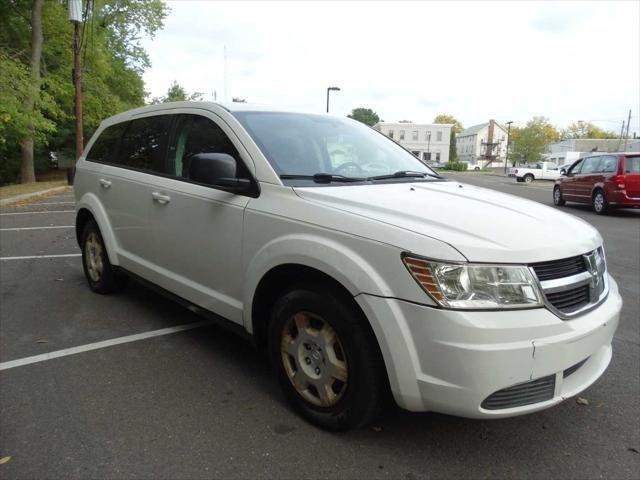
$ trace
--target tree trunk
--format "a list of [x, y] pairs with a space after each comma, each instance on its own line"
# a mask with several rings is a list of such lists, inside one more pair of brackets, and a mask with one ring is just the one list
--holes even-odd
[[[32, 118], [34, 111], [35, 103], [40, 93], [40, 67], [43, 41], [42, 24], [42, 12], [43, 0], [33, 0], [32, 6], [31, 19], [32, 34], [31, 35], [31, 80], [30, 91], [25, 101], [25, 110]], [[35, 133], [32, 120], [29, 120], [28, 127], [28, 132], [21, 142], [22, 161], [21, 162], [21, 183], [28, 183], [35, 182], [34, 159], [34, 141]]]

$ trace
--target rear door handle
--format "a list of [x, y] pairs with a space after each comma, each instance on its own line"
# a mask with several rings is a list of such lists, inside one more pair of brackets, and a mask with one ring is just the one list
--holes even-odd
[[152, 196], [153, 200], [161, 204], [165, 204], [169, 203], [171, 199], [170, 196], [163, 194], [159, 192], [152, 192]]
[[107, 189], [111, 187], [112, 182], [103, 178], [99, 180], [99, 182], [103, 188]]

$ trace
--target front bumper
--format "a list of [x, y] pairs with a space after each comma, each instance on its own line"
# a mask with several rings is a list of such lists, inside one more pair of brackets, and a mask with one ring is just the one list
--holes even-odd
[[[563, 321], [545, 308], [511, 311], [455, 311], [438, 309], [394, 299], [359, 294], [356, 299], [370, 319], [380, 342], [395, 399], [401, 407], [414, 411], [431, 411], [473, 418], [497, 418], [517, 415], [544, 409], [579, 393], [598, 379], [606, 369], [612, 357], [611, 341], [618, 324], [622, 301], [615, 281], [609, 276], [610, 290], [607, 299], [597, 308], [573, 320]], [[488, 409], [481, 407], [484, 400], [495, 392], [523, 383], [555, 375], [552, 397], [546, 400], [514, 408]], [[568, 377], [564, 371], [585, 360], [583, 364]]]

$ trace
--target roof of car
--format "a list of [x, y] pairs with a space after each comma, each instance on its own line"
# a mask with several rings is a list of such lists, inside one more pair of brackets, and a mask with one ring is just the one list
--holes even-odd
[[207, 110], [218, 108], [222, 108], [229, 112], [240, 112], [244, 111], [261, 112], [277, 112], [300, 113], [313, 113], [290, 108], [277, 107], [273, 106], [241, 102], [217, 102], [195, 101], [180, 101], [178, 102], [169, 102], [143, 106], [120, 113], [106, 119], [110, 123], [116, 123], [130, 118], [134, 116], [156, 111], [160, 111], [184, 108], [199, 108]]

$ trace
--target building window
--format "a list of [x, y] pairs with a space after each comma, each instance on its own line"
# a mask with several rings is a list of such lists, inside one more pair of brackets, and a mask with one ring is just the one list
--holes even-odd
[[412, 139], [415, 141], [419, 140], [418, 139], [418, 131], [416, 130], [412, 132]]
[[435, 154], [435, 158], [436, 162], [440, 162], [441, 155], [440, 152], [436, 152]]
[[436, 138], [438, 142], [442, 141], [442, 131], [438, 131], [437, 133], [437, 137]]
[[430, 161], [431, 159], [431, 153], [429, 152], [423, 152], [423, 160], [426, 161]]
[[411, 153], [418, 158], [420, 158], [420, 152], [418, 151], [412, 151]]
[[388, 135], [389, 138], [393, 139], [394, 137], [394, 132], [393, 130], [389, 130]]
[[404, 130], [400, 130], [399, 133], [399, 140], [404, 140], [405, 138], [405, 132]]

